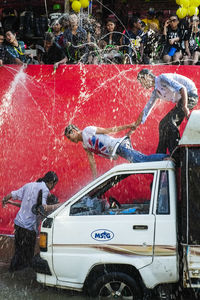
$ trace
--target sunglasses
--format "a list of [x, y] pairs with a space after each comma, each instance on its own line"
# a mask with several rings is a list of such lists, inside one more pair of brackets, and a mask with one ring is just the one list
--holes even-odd
[[179, 20], [175, 19], [170, 19], [169, 22], [177, 22]]

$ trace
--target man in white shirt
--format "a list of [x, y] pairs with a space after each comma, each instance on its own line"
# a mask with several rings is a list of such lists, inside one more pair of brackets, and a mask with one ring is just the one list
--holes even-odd
[[[11, 262], [9, 270], [12, 272], [23, 269], [25, 267], [31, 266], [32, 259], [34, 255], [34, 251], [36, 239], [38, 228], [37, 216], [32, 211], [33, 206], [37, 204], [38, 195], [41, 190], [42, 198], [41, 200], [43, 208], [47, 211], [56, 209], [60, 204], [51, 205], [47, 205], [46, 201], [49, 194], [49, 190], [53, 189], [57, 183], [58, 179], [57, 175], [53, 171], [49, 171], [44, 177], [38, 179], [37, 182], [31, 182], [26, 184], [19, 189], [10, 193], [3, 198], [2, 203], [4, 207], [7, 204], [11, 204], [20, 207], [20, 208], [14, 221], [15, 227], [15, 252]], [[21, 202], [16, 202], [15, 200], [19, 200]]]
[[176, 104], [174, 107], [160, 122], [159, 127], [159, 142], [156, 153], [166, 153], [168, 148], [171, 155], [178, 144], [180, 137], [179, 130], [178, 128], [184, 119], [184, 117], [189, 118], [190, 111], [194, 108], [198, 101], [197, 89], [193, 81], [186, 77], [179, 74], [173, 73], [167, 73], [156, 76], [148, 69], [142, 69], [138, 74], [137, 78], [143, 87], [148, 89], [153, 87], [154, 89], [149, 100], [135, 123], [135, 130], [140, 124], [144, 124], [147, 118], [156, 102], [157, 99], [161, 99], [163, 101], [170, 101]]
[[128, 136], [124, 136], [123, 138], [115, 138], [107, 134], [119, 132], [127, 129], [132, 129], [134, 124], [123, 125], [110, 128], [104, 128], [92, 126], [85, 127], [82, 131], [79, 128], [72, 124], [71, 124], [66, 127], [65, 132], [65, 136], [71, 141], [75, 143], [81, 142], [83, 143], [83, 147], [87, 153], [92, 173], [95, 179], [97, 175], [96, 164], [94, 158], [94, 154], [110, 159], [116, 159], [118, 155], [126, 159], [131, 162], [138, 163], [136, 162], [158, 161], [167, 158], [167, 154], [156, 154], [146, 155], [140, 152], [133, 149], [130, 140]]

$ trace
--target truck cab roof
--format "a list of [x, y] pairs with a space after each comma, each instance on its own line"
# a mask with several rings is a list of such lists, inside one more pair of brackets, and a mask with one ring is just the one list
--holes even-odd
[[128, 163], [120, 164], [107, 171], [106, 174], [113, 173], [120, 171], [128, 171], [126, 170], [132, 171], [136, 171], [149, 170], [168, 169], [172, 169], [174, 168], [174, 164], [172, 160], [168, 159], [170, 160], [156, 161], [152, 162], [136, 163]]

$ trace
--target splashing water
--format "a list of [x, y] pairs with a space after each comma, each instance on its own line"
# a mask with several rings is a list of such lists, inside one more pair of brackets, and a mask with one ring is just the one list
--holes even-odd
[[8, 90], [5, 94], [2, 99], [2, 103], [0, 105], [0, 128], [1, 128], [4, 122], [4, 116], [12, 112], [12, 98], [15, 92], [18, 85], [23, 83], [25, 86], [26, 76], [23, 70], [23, 67], [21, 67], [19, 72], [16, 73], [16, 75], [11, 83], [11, 84]]
[[[12, 68], [7, 66], [4, 67], [14, 76], [14, 80], [12, 81], [11, 86], [3, 99], [2, 104], [3, 106], [4, 99], [5, 97], [9, 99], [6, 100], [6, 107], [12, 107], [11, 102], [12, 95], [13, 95], [18, 85], [22, 85], [25, 90], [27, 93], [27, 94], [31, 99], [39, 111], [42, 115], [44, 120], [45, 121], [52, 132], [52, 134], [56, 136], [56, 134], [51, 123], [50, 123], [42, 109], [40, 107], [38, 103], [31, 93], [26, 84], [27, 80], [28, 80], [32, 83], [34, 83], [33, 78], [24, 72], [24, 67], [20, 68], [20, 70], [19, 72]], [[1, 125], [1, 119], [3, 123], [3, 118], [1, 118], [1, 111], [0, 109], [0, 127]], [[13, 69], [16, 73], [15, 75], [13, 71]], [[48, 89], [48, 96], [50, 91]], [[55, 96], [55, 94], [53, 91], [53, 95]], [[38, 85], [37, 83], [37, 87], [38, 89]], [[55, 102], [54, 100], [54, 104], [55, 106]], [[8, 112], [7, 110], [6, 113]]]

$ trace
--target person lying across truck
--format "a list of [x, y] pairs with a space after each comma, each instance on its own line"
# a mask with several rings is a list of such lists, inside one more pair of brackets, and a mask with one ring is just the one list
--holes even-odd
[[129, 134], [121, 138], [114, 138], [108, 134], [116, 133], [123, 130], [129, 129], [129, 133], [134, 125], [132, 124], [117, 126], [110, 128], [104, 128], [93, 126], [88, 126], [81, 130], [76, 126], [70, 123], [65, 129], [65, 136], [72, 142], [76, 143], [81, 142], [83, 143], [83, 147], [87, 153], [92, 173], [95, 179], [97, 175], [96, 162], [95, 164], [94, 154], [102, 156], [109, 159], [115, 159], [120, 156], [133, 163], [144, 162], [156, 161], [160, 161], [167, 158], [169, 155], [158, 153], [160, 154], [156, 154], [146, 155], [134, 149], [133, 148], [130, 141]]

